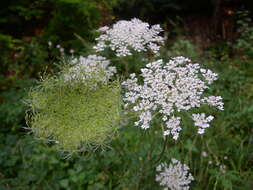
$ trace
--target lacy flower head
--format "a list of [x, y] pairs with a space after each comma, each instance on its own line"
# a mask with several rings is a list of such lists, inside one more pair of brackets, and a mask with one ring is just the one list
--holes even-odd
[[63, 76], [65, 81], [68, 82], [82, 81], [83, 83], [87, 82], [91, 80], [96, 80], [97, 82], [101, 82], [103, 83], [108, 81], [116, 72], [116, 68], [111, 66], [108, 65], [110, 65], [110, 61], [105, 58], [101, 56], [94, 55], [90, 55], [87, 57], [83, 57], [81, 56], [77, 58], [72, 58], [65, 69]]
[[[141, 69], [141, 76], [143, 80], [142, 82], [138, 80], [135, 74], [131, 74], [129, 79], [128, 79], [122, 83], [126, 90], [124, 97], [125, 105], [127, 107], [132, 106], [132, 108], [139, 116], [139, 120], [135, 122], [135, 125], [144, 129], [148, 129], [153, 118], [157, 115], [161, 116], [165, 126], [164, 135], [171, 135], [173, 139], [177, 140], [182, 129], [181, 122], [180, 112], [189, 110], [193, 108], [198, 108], [203, 104], [213, 106], [220, 110], [224, 110], [221, 96], [205, 96], [204, 91], [216, 80], [218, 75], [209, 70], [201, 68], [197, 63], [193, 64], [188, 58], [182, 57], [176, 57], [165, 63], [161, 60], [160, 60], [147, 64], [145, 68]], [[193, 114], [192, 117], [197, 128], [198, 126], [198, 133], [203, 134], [205, 129], [209, 127], [209, 123], [213, 118], [213, 116], [207, 116], [203, 113], [201, 114]]]
[[166, 163], [163, 163], [158, 166], [157, 166], [156, 170], [158, 173], [156, 176], [156, 181], [159, 182], [160, 185], [164, 187], [164, 190], [167, 190], [168, 188], [171, 190], [188, 190], [189, 188], [189, 184], [194, 180], [193, 176], [189, 173], [189, 168], [187, 165], [183, 164], [179, 161], [173, 158], [172, 157], [171, 162], [168, 167]]
[[113, 25], [112, 28], [107, 27], [103, 27], [98, 30], [103, 33], [95, 40], [99, 43], [93, 48], [98, 52], [105, 50], [108, 46], [112, 51], [115, 51], [117, 56], [123, 56], [132, 55], [131, 51], [141, 52], [149, 50], [153, 52], [153, 53], [157, 53], [160, 49], [160, 45], [164, 43], [164, 38], [158, 35], [162, 30], [160, 25], [155, 25], [151, 26], [147, 23], [141, 21], [141, 20], [135, 18], [129, 21], [122, 20]]
[[[119, 127], [121, 108], [121, 87], [118, 80], [105, 82], [112, 74], [115, 70], [108, 67], [108, 63], [103, 57], [90, 56], [87, 58], [81, 58], [70, 61], [74, 65], [68, 70], [62, 71], [60, 75], [44, 78], [37, 87], [32, 88], [29, 94], [29, 101], [30, 111], [28, 111], [27, 122], [31, 128], [36, 137], [56, 142], [60, 149], [69, 153], [103, 145], [106, 143]], [[80, 72], [84, 70], [86, 72]]]

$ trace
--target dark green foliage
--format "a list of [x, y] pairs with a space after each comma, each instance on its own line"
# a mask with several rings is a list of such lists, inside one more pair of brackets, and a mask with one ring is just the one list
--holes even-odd
[[213, 6], [212, 1], [208, 0], [204, 1], [200, 0], [180, 0], [182, 1], [174, 0], [131, 0], [127, 1], [123, 0], [119, 0], [119, 4], [115, 7], [115, 11], [119, 16], [124, 18], [126, 19], [130, 19], [133, 17], [141, 18], [146, 20], [163, 22], [168, 18], [174, 17], [179, 14], [180, 15], [193, 14], [200, 13], [210, 15], [210, 13], [212, 13]]
[[[39, 65], [43, 65], [46, 69], [46, 63], [57, 60], [60, 54], [59, 49], [54, 48], [59, 44], [64, 48], [66, 53], [70, 55], [69, 50], [74, 48], [75, 52], [81, 49], [86, 51], [81, 40], [76, 37], [79, 36], [83, 38], [86, 43], [90, 42], [94, 40], [94, 31], [102, 23], [105, 18], [101, 17], [101, 12], [103, 11], [109, 14], [112, 7], [116, 4], [117, 0], [111, 1], [105, 0], [101, 1], [85, 0], [34, 0], [30, 1], [22, 0], [16, 1], [10, 0], [3, 3], [0, 9], [0, 50], [1, 54], [0, 61], [0, 65], [1, 73], [5, 75], [11, 72], [21, 72], [20, 68], [25, 68], [34, 73], [42, 70]], [[52, 47], [48, 48], [48, 41], [52, 41]]]
[[92, 30], [96, 29], [101, 19], [99, 10], [100, 10], [98, 4], [94, 1], [70, 1], [58, 0], [53, 11], [51, 13], [52, 16], [45, 31], [45, 38], [54, 42], [64, 42], [64, 47], [73, 45], [74, 41], [77, 40], [74, 34], [77, 34], [89, 41], [93, 39]]
[[245, 10], [246, 11], [238, 11], [237, 14], [238, 18], [237, 21], [239, 37], [233, 47], [236, 51], [236, 53], [243, 55], [245, 59], [249, 59], [248, 58], [252, 59], [253, 57], [253, 51], [252, 47], [253, 43], [253, 30], [252, 21], [250, 17], [249, 12]]
[[13, 39], [10, 35], [5, 35], [0, 33], [0, 53], [1, 51], [0, 64], [1, 72], [5, 72], [5, 74], [7, 70], [8, 72], [8, 64], [13, 61], [13, 59], [12, 61], [13, 56], [11, 52], [12, 52], [20, 50], [21, 47], [17, 44], [21, 41]]
[[24, 99], [27, 93], [27, 92], [32, 84], [35, 84], [35, 80], [33, 80], [26, 78], [17, 78], [13, 76], [14, 77], [7, 80], [2, 77], [0, 81], [1, 81], [0, 85], [4, 91], [4, 92], [0, 93], [0, 118], [1, 122], [0, 127], [0, 132], [8, 132], [12, 129], [17, 129], [18, 127], [19, 131], [21, 127], [25, 126], [24, 118], [25, 114], [25, 111], [27, 108], [24, 103]]

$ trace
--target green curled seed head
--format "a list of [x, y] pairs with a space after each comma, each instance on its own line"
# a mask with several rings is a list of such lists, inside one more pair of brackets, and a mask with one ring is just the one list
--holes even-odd
[[121, 89], [119, 80], [100, 82], [97, 79], [97, 72], [95, 77], [89, 77], [89, 81], [85, 83], [81, 80], [76, 79], [74, 82], [68, 82], [61, 76], [48, 77], [40, 82], [39, 85], [31, 89], [29, 95], [29, 103], [30, 111], [27, 112], [27, 122], [36, 137], [44, 139], [49, 139], [56, 142], [60, 149], [64, 151], [73, 153], [88, 148], [105, 145], [115, 133], [119, 127], [121, 111]]

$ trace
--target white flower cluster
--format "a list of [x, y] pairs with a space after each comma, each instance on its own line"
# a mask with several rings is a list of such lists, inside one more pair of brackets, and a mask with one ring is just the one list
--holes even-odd
[[169, 166], [168, 168], [166, 163], [163, 163], [158, 166], [157, 165], [156, 171], [160, 173], [157, 175], [156, 176], [156, 180], [161, 186], [165, 187], [164, 190], [168, 189], [169, 188], [171, 190], [188, 190], [189, 188], [189, 184], [194, 180], [193, 176], [189, 172], [189, 168], [187, 165], [183, 164], [179, 161], [174, 158], [172, 158]]
[[198, 129], [198, 133], [200, 134], [204, 134], [206, 128], [210, 127], [210, 126], [209, 122], [213, 120], [214, 118], [215, 117], [211, 116], [206, 117], [205, 113], [200, 113], [202, 114], [192, 114], [192, 118], [194, 122], [195, 126], [199, 127]]
[[70, 65], [72, 65], [64, 75], [64, 80], [67, 82], [72, 82], [76, 80], [80, 80], [84, 82], [91, 79], [95, 79], [100, 82], [107, 82], [116, 72], [116, 68], [111, 66], [109, 66], [110, 62], [110, 61], [105, 58], [101, 56], [93, 55], [89, 55], [88, 57], [84, 57], [80, 56], [81, 57], [71, 59], [70, 61]]
[[162, 30], [160, 25], [154, 25], [150, 27], [150, 25], [136, 18], [129, 21], [123, 20], [116, 22], [111, 28], [106, 26], [99, 29], [99, 31], [103, 33], [96, 39], [98, 42], [94, 49], [98, 52], [103, 51], [107, 46], [113, 51], [115, 51], [117, 56], [123, 56], [132, 55], [131, 50], [138, 51], [136, 52], [147, 51], [149, 48], [152, 52], [157, 53], [160, 48], [160, 44], [163, 44], [164, 38], [158, 35]]
[[[167, 63], [164, 63], [162, 59], [148, 64], [147, 63], [146, 68], [141, 69], [141, 75], [143, 79], [143, 84], [139, 85], [135, 74], [131, 74], [129, 79], [128, 79], [121, 84], [126, 87], [126, 92], [123, 100], [126, 102], [125, 106], [133, 105], [133, 110], [139, 114], [139, 121], [135, 122], [135, 125], [145, 129], [150, 128], [150, 123], [154, 114], [158, 112], [163, 116], [162, 119], [165, 123], [164, 135], [172, 135], [173, 139], [178, 139], [181, 130], [180, 123], [181, 118], [176, 116], [180, 111], [199, 107], [203, 104], [207, 104], [215, 107], [223, 111], [223, 105], [221, 97], [212, 96], [204, 97], [204, 91], [209, 87], [207, 86], [217, 79], [217, 75], [211, 71], [206, 69], [201, 69], [199, 64], [193, 64], [188, 58], [182, 57], [175, 57]], [[207, 118], [200, 118], [194, 117], [196, 126], [200, 127], [199, 132], [200, 133], [204, 132], [204, 128], [208, 127], [207, 122], [211, 121], [214, 118], [210, 116]], [[198, 120], [202, 119], [202, 123]]]

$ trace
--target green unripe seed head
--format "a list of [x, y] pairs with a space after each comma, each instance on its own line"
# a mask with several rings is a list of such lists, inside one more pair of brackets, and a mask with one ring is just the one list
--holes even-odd
[[95, 147], [103, 145], [113, 136], [119, 127], [121, 111], [121, 89], [119, 81], [116, 80], [111, 82], [101, 83], [96, 83], [95, 88], [91, 86], [92, 82], [90, 80], [88, 84], [85, 84], [81, 81], [70, 84], [65, 82], [61, 77], [49, 77], [40, 82], [40, 85], [32, 89], [29, 94], [29, 105], [31, 109], [27, 116], [27, 120], [29, 125], [36, 136], [43, 139], [49, 139], [53, 140], [65, 151], [70, 152], [74, 152], [85, 149], [85, 147]]

